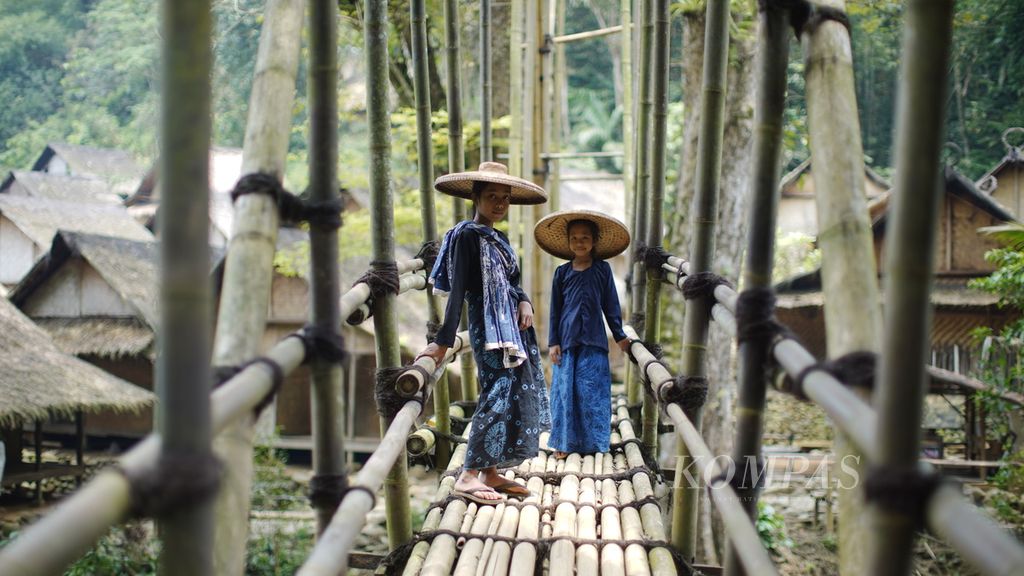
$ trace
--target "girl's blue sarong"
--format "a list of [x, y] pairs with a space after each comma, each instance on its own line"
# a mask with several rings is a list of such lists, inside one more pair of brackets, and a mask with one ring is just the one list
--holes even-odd
[[467, 442], [467, 450], [464, 467], [468, 469], [479, 469], [492, 466], [511, 467], [538, 454], [540, 433], [549, 428], [551, 419], [545, 389], [545, 381], [533, 327], [519, 333], [528, 359], [517, 367], [505, 367], [505, 351], [498, 349], [486, 349], [487, 342], [483, 319], [483, 300], [479, 293], [467, 292], [470, 340], [477, 363], [481, 394], [472, 421], [472, 431]]
[[583, 454], [607, 452], [609, 448], [611, 409], [610, 398], [611, 376], [607, 350], [581, 344], [562, 351], [560, 364], [553, 366], [552, 382], [550, 391], [552, 420], [551, 434], [548, 443], [550, 448], [563, 452], [577, 452]]

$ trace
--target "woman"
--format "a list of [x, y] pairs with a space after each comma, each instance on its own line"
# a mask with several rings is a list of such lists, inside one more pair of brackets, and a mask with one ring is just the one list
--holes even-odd
[[473, 218], [459, 223], [445, 234], [430, 280], [436, 294], [448, 294], [444, 321], [434, 340], [420, 354], [440, 362], [454, 342], [464, 301], [468, 304], [469, 332], [481, 390], [469, 437], [464, 467], [454, 486], [454, 493], [481, 504], [497, 504], [506, 496], [521, 497], [530, 495], [526, 488], [499, 475], [498, 468], [511, 467], [537, 455], [540, 433], [551, 425], [545, 383], [533, 326], [533, 306], [520, 286], [520, 273], [517, 256], [505, 235], [493, 228], [506, 215], [510, 204], [539, 204], [547, 201], [545, 190], [527, 181], [507, 174], [507, 168], [500, 163], [484, 162], [477, 171], [452, 174], [437, 178], [434, 186], [442, 193], [473, 200]]

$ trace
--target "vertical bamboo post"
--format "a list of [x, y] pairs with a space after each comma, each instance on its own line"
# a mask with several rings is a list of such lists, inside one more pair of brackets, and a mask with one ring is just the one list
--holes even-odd
[[[945, 96], [947, 89], [947, 68], [952, 37], [953, 0], [935, 1], [912, 0], [906, 3], [897, 118], [899, 123], [895, 148], [897, 185], [889, 247], [886, 251], [884, 349], [879, 372], [880, 381], [873, 397], [878, 410], [878, 438], [886, 439], [878, 446], [877, 471], [884, 474], [915, 473], [918, 469], [921, 422], [931, 319], [930, 292], [932, 283], [938, 210], [941, 200], [940, 154], [944, 137]], [[870, 509], [874, 529], [868, 567], [871, 573], [883, 576], [910, 573], [917, 517], [873, 503]]]
[[[534, 21], [527, 24], [535, 26], [534, 44], [531, 48], [535, 59], [535, 66], [531, 69], [537, 80], [533, 85], [532, 144], [532, 174], [527, 177], [543, 188], [548, 187], [549, 163], [542, 155], [550, 150], [550, 96], [553, 68], [552, 41], [552, 16], [549, 3], [558, 0], [533, 0], [535, 6]], [[541, 250], [534, 246], [532, 234], [528, 234], [529, 258], [524, 258], [531, 280], [527, 291], [534, 309], [535, 318], [540, 320], [534, 324], [538, 340], [546, 344], [546, 302], [544, 297], [548, 284], [543, 272], [545, 259]], [[532, 216], [526, 229], [532, 231], [533, 227], [545, 214], [545, 204], [531, 206]]]
[[[563, 123], [567, 111], [562, 108], [563, 101], [567, 87], [567, 74], [565, 48], [565, 43], [554, 44], [554, 64], [551, 89], [551, 109], [549, 126], [550, 138], [549, 152], [561, 152], [563, 145]], [[547, 190], [549, 197], [549, 210], [555, 211], [560, 209], [561, 161], [557, 159], [550, 163], [551, 169]], [[565, 34], [567, 0], [552, 0], [555, 6], [556, 15], [553, 21], [555, 38]]]
[[[309, 84], [310, 106], [310, 192], [313, 201], [324, 203], [338, 200], [337, 160], [338, 152], [337, 127], [337, 4], [332, 0], [312, 0], [309, 11], [310, 51], [311, 60]], [[312, 404], [314, 447], [313, 459], [315, 483], [346, 483], [342, 440], [344, 436], [341, 399], [341, 365], [316, 358], [312, 364]], [[312, 318], [313, 325], [336, 332], [340, 325], [338, 232], [335, 228], [310, 224]], [[341, 501], [318, 498], [313, 503], [316, 508], [318, 533], [323, 533]]]
[[[654, 27], [653, 0], [638, 0], [642, 7], [640, 43], [639, 92], [639, 110], [636, 135], [636, 153], [637, 157], [634, 202], [633, 238], [647, 240], [648, 185], [650, 177], [648, 135], [651, 123], [652, 96], [651, 89]], [[645, 318], [645, 300], [647, 277], [643, 262], [637, 259], [637, 250], [632, 250], [631, 255], [632, 284], [630, 295], [631, 312], [634, 318], [631, 322]], [[630, 370], [631, 375], [627, 380], [627, 398], [630, 405], [635, 407], [641, 400], [641, 376], [634, 370]], [[645, 333], [645, 320], [642, 325], [633, 326], [639, 333]]]
[[620, 43], [623, 88], [622, 115], [623, 152], [622, 170], [625, 195], [624, 213], [628, 224], [634, 222], [633, 214], [634, 180], [634, 135], [632, 46], [633, 44], [631, 4], [631, 0], [620, 0], [620, 23], [622, 27], [620, 34]]
[[[419, 181], [423, 238], [426, 242], [438, 240], [438, 236], [433, 186], [433, 163], [431, 129], [431, 107], [429, 87], [427, 33], [425, 0], [410, 0], [410, 10], [413, 45], [414, 79], [417, 118], [417, 138]], [[433, 397], [436, 427], [443, 435], [451, 432], [449, 412], [450, 398], [446, 371], [433, 388]], [[434, 449], [437, 467], [447, 467], [451, 454], [451, 443], [442, 437]], [[429, 320], [440, 323], [440, 308], [437, 298], [428, 292]]]
[[[523, 177], [523, 132], [524, 128], [523, 111], [523, 52], [524, 36], [523, 31], [524, 9], [524, 0], [510, 0], [511, 17], [509, 67], [510, 72], [509, 87], [511, 121], [509, 131], [509, 173], [515, 176]], [[523, 210], [518, 206], [511, 206], [509, 212], [509, 220], [510, 240], [513, 246], [522, 249], [524, 244], [524, 232], [522, 228]]]
[[[692, 216], [691, 274], [710, 271], [712, 263], [720, 177], [729, 35], [729, 2], [725, 0], [707, 0], [704, 64], [702, 82], [701, 121]], [[686, 301], [683, 340], [682, 373], [690, 377], [704, 377], [706, 373], [706, 350], [711, 303], [706, 297]], [[697, 512], [702, 488], [698, 485], [685, 487], [673, 504], [672, 542], [685, 558], [693, 558], [696, 550]], [[691, 457], [685, 443], [678, 442], [679, 466], [685, 466]], [[686, 414], [699, 431], [701, 423], [701, 413], [698, 409], [694, 414]]]
[[[42, 458], [43, 424], [41, 418], [34, 421], [33, 431], [34, 465], [33, 467], [35, 472], [40, 472], [42, 468]], [[42, 478], [37, 478], [35, 482], [34, 491], [34, 498], [37, 505], [43, 504], [42, 485]]]
[[[646, 243], [649, 249], [662, 246], [663, 228], [662, 219], [665, 185], [666, 142], [670, 37], [669, 22], [669, 0], [655, 0], [653, 4], [654, 30], [654, 43], [652, 63], [652, 117], [651, 142], [649, 154], [650, 164], [649, 202], [646, 235]], [[660, 312], [661, 270], [644, 269], [647, 279], [645, 294], [645, 309], [646, 319], [643, 336], [647, 342], [660, 341]], [[656, 399], [651, 395], [645, 393], [643, 407], [642, 441], [648, 453], [655, 454], [657, 449], [657, 429], [659, 410]]]
[[[259, 352], [265, 327], [272, 282], [272, 266], [278, 231], [278, 213], [275, 199], [263, 194], [246, 194], [236, 200], [234, 224], [226, 258], [213, 352], [213, 364], [229, 366], [242, 363]], [[274, 0], [267, 3], [254, 76], [243, 148], [243, 174], [262, 172], [283, 177], [289, 140], [301, 41], [301, 30], [305, 3], [301, 0]], [[216, 574], [240, 574], [244, 571], [248, 533], [255, 416], [247, 416], [217, 436], [215, 446], [218, 456], [225, 462], [222, 488], [217, 498], [214, 566]]]
[[[84, 473], [84, 453], [86, 446], [86, 439], [84, 431], [84, 414], [81, 409], [75, 412], [75, 436], [76, 464]], [[79, 474], [75, 476], [76, 486], [80, 487], [82, 483], [82, 475]]]
[[491, 0], [480, 0], [480, 13], [479, 17], [480, 27], [479, 53], [480, 61], [481, 111], [480, 158], [481, 162], [492, 160], [492, 146], [491, 141], [492, 133], [491, 126], [492, 104], [492, 84], [491, 73], [492, 69], [491, 54]]
[[[446, 35], [446, 80], [447, 88], [449, 173], [462, 172], [465, 165], [463, 139], [461, 100], [461, 59], [460, 55], [461, 45], [459, 29], [460, 22], [458, 0], [444, 0], [444, 15]], [[458, 198], [453, 198], [455, 224], [464, 219], [466, 215], [466, 202]]]
[[[212, 309], [209, 280], [208, 187], [211, 111], [212, 19], [209, 0], [188, 2], [162, 2], [162, 76], [161, 123], [162, 149], [160, 168], [163, 190], [160, 217], [161, 319], [158, 340], [160, 347], [156, 371], [160, 431], [163, 439], [161, 457], [184, 457], [212, 461], [209, 393], [211, 386], [210, 353]], [[213, 500], [199, 499], [161, 519], [162, 548], [160, 562], [161, 573], [201, 575], [213, 574]]]
[[[758, 98], [755, 106], [753, 186], [749, 217], [746, 258], [742, 281], [743, 289], [771, 289], [784, 111], [785, 107], [788, 57], [789, 53], [789, 10], [781, 7], [779, 3], [761, 3], [759, 13], [758, 40]], [[759, 461], [768, 375], [765, 370], [770, 360], [769, 341], [763, 337], [739, 343], [737, 418], [733, 457], [738, 469], [747, 473], [737, 489], [745, 509], [752, 518], [756, 517], [758, 491], [756, 487]], [[725, 566], [725, 574], [743, 574], [743, 569], [730, 541]]]
[[[817, 198], [818, 241], [822, 254], [822, 290], [829, 303], [825, 308], [827, 355], [832, 359], [854, 351], [878, 351], [881, 332], [881, 315], [877, 279], [870, 225], [864, 190], [864, 166], [855, 90], [849, 32], [841, 23], [827, 20], [802, 34], [810, 147]], [[862, 565], [866, 559], [867, 527], [861, 512], [865, 506], [860, 490], [838, 490], [839, 541], [839, 573], [845, 575], [866, 573]], [[863, 457], [846, 435], [836, 429], [834, 451], [838, 461], [847, 463], [862, 474]], [[845, 9], [844, 0], [825, 0], [822, 5], [841, 11]]]
[[[367, 113], [370, 131], [370, 198], [372, 222], [371, 239], [373, 261], [391, 263], [395, 261], [393, 198], [391, 188], [390, 149], [391, 144], [388, 99], [389, 84], [387, 43], [388, 35], [387, 4], [386, 0], [365, 0], [364, 34], [368, 68]], [[384, 482], [385, 502], [389, 546], [394, 549], [412, 538], [410, 505], [408, 491], [407, 454], [403, 443], [400, 454]], [[374, 323], [377, 370], [399, 366], [401, 362], [394, 293], [374, 298]], [[390, 419], [381, 418], [381, 430], [382, 436], [390, 424]]]

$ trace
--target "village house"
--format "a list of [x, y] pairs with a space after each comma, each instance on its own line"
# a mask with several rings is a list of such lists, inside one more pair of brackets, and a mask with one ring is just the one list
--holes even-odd
[[[816, 200], [816, 190], [810, 157], [783, 177], [780, 182], [780, 196], [777, 219], [777, 231], [783, 234], [800, 233], [815, 237], [818, 232]], [[878, 197], [888, 190], [891, 185], [871, 168], [865, 165], [864, 188], [866, 198], [870, 201]]]
[[[154, 395], [58, 349], [49, 336], [6, 299], [0, 297], [0, 398], [0, 437], [3, 441], [5, 466], [0, 467], [3, 490], [8, 491], [24, 483], [34, 483], [37, 497], [41, 497], [39, 484], [43, 479], [61, 476], [81, 476], [85, 471], [83, 457], [84, 441], [84, 420], [110, 414], [131, 413], [152, 409]], [[42, 434], [44, 423], [62, 425], [74, 429], [76, 458], [75, 463], [42, 462]], [[34, 448], [34, 462], [23, 462], [22, 451], [26, 448]], [[33, 431], [31, 445], [25, 442], [25, 429]]]
[[[969, 288], [969, 280], [990, 274], [995, 267], [983, 258], [987, 251], [1001, 246], [996, 240], [978, 232], [979, 228], [1015, 221], [1013, 215], [981, 191], [955, 169], [947, 168], [944, 175], [944, 193], [940, 206], [935, 251], [935, 278], [931, 298], [934, 309], [931, 331], [931, 365], [961, 374], [971, 374], [980, 361], [980, 346], [974, 334], [976, 327], [989, 327], [995, 332], [1020, 316], [1020, 311], [999, 307], [997, 295]], [[778, 300], [776, 313], [779, 319], [793, 331], [810, 352], [822, 359], [826, 354], [824, 301], [820, 269], [787, 279], [777, 285]], [[897, 191], [891, 191], [878, 198], [872, 205], [874, 250], [882, 287], [881, 270], [884, 265], [887, 227], [892, 197]], [[983, 460], [989, 456], [976, 436], [968, 435], [965, 457]], [[963, 402], [967, 428], [978, 430], [984, 422], [975, 418], [974, 402]], [[975, 390], [934, 383], [932, 393], [956, 393], [971, 396]]]
[[52, 174], [94, 179], [106, 182], [107, 188], [121, 197], [127, 197], [138, 187], [143, 175], [143, 169], [128, 152], [116, 149], [106, 149], [51, 141], [33, 164], [31, 171]]
[[0, 193], [15, 196], [25, 196], [80, 203], [99, 203], [111, 205], [120, 205], [123, 199], [110, 189], [107, 182], [90, 177], [84, 177], [16, 170], [9, 173], [0, 186]]
[[6, 290], [19, 282], [37, 260], [49, 250], [54, 237], [58, 230], [112, 236], [141, 241], [153, 241], [153, 236], [146, 228], [134, 220], [123, 207], [111, 204], [54, 200], [40, 197], [0, 194], [0, 282]]
[[1024, 214], [1024, 150], [1020, 147], [1012, 146], [1007, 142], [1006, 137], [1008, 132], [1022, 130], [1018, 128], [1008, 130], [1004, 135], [1004, 142], [1007, 148], [1007, 153], [1001, 161], [981, 178], [976, 183], [978, 189], [1006, 208], [1018, 219]]

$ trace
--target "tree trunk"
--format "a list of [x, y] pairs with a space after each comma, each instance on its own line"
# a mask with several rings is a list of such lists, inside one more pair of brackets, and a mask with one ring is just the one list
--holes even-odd
[[508, 54], [510, 49], [510, 38], [507, 31], [511, 29], [511, 4], [506, 2], [493, 2], [491, 8], [491, 43], [492, 65], [491, 86], [491, 109], [493, 118], [497, 119], [510, 114], [510, 71]]
[[[753, 121], [753, 69], [755, 44], [753, 35], [740, 34], [731, 36], [721, 171], [715, 246], [712, 270], [735, 282], [741, 269], [743, 243], [746, 233], [747, 192], [750, 184], [751, 148]], [[689, 222], [693, 196], [700, 114], [700, 90], [703, 65], [705, 14], [702, 10], [683, 13], [683, 76], [685, 116], [682, 151], [679, 160], [679, 180], [667, 219], [668, 238], [665, 247], [671, 253], [687, 259], [690, 243]], [[733, 404], [735, 397], [735, 361], [733, 340], [718, 328], [712, 328], [709, 335], [707, 358], [708, 398], [703, 417], [703, 434], [713, 454], [730, 454], [734, 427]], [[685, 303], [677, 293], [668, 298], [662, 324], [666, 351], [678, 365]], [[707, 506], [701, 506], [699, 526], [712, 526], [712, 530], [704, 530], [700, 540], [701, 557], [715, 563], [724, 549], [722, 528]], [[733, 22], [753, 15], [732, 13]], [[675, 454], [674, 446], [668, 446], [663, 453]]]

